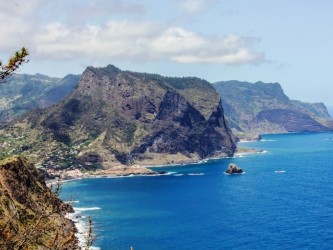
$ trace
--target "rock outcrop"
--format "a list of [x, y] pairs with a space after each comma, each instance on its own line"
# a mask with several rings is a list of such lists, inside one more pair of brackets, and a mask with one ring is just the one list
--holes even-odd
[[[70, 95], [58, 104], [48, 108], [31, 112], [8, 126], [2, 131], [3, 135], [10, 133], [19, 138], [30, 138], [28, 146], [26, 141], [20, 141], [21, 145], [26, 146], [24, 151], [43, 157], [59, 149], [67, 148], [71, 155], [71, 161], [81, 165], [87, 163], [91, 166], [107, 168], [121, 164], [128, 165], [135, 164], [150, 165], [196, 161], [204, 158], [216, 156], [232, 156], [236, 147], [234, 138], [225, 119], [220, 97], [214, 88], [207, 81], [192, 77], [182, 78], [165, 77], [157, 75], [124, 71], [110, 65], [104, 68], [98, 68], [88, 67], [82, 75], [79, 83]], [[56, 161], [60, 157], [56, 156], [51, 161]]]
[[234, 132], [243, 139], [250, 139], [256, 134], [272, 133], [291, 132], [313, 132], [333, 130], [333, 122], [324, 104], [322, 103], [307, 103], [291, 100], [285, 95], [279, 83], [266, 83], [260, 82], [252, 83], [235, 81], [215, 82], [214, 86], [222, 97], [222, 101], [226, 116]]
[[227, 174], [238, 174], [243, 173], [243, 170], [236, 165], [237, 164], [231, 163], [230, 163], [227, 170], [226, 171]]
[[24, 158], [20, 157], [17, 158], [13, 157], [0, 161], [0, 249], [38, 249], [42, 250], [47, 249], [77, 249], [77, 240], [75, 236], [76, 229], [72, 221], [64, 217], [65, 213], [74, 212], [71, 206], [62, 202], [46, 185], [42, 175], [37, 169]]

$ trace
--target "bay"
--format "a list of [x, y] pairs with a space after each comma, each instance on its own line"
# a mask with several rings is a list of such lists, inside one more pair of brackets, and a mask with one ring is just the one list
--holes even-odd
[[[331, 225], [333, 218], [333, 133], [297, 133], [289, 134], [264, 135], [261, 142], [239, 143], [239, 147], [255, 148], [265, 150], [261, 153], [249, 154], [242, 157], [214, 160], [199, 164], [158, 168], [173, 173], [163, 176], [85, 179], [63, 184], [62, 198], [66, 200], [70, 195], [75, 202], [74, 206], [84, 216], [92, 216], [94, 223], [94, 231], [98, 234], [94, 245], [102, 249], [111, 249], [128, 250], [132, 245], [135, 250], [164, 249], [317, 249], [329, 249], [333, 247], [333, 229]], [[227, 175], [223, 173], [232, 161], [247, 172], [240, 175]]]

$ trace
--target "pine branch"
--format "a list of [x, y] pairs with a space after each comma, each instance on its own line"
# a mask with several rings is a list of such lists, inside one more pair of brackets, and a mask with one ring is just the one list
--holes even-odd
[[15, 52], [13, 56], [9, 59], [8, 63], [5, 66], [0, 60], [0, 80], [4, 80], [4, 79], [12, 74], [16, 71], [17, 71], [20, 66], [24, 63], [27, 63], [29, 60], [26, 58], [29, 54], [28, 50], [24, 47], [20, 50]]

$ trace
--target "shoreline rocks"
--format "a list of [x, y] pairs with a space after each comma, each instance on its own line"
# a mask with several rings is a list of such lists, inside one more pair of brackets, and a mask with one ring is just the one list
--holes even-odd
[[226, 171], [227, 174], [239, 174], [243, 173], [243, 170], [236, 165], [237, 164], [231, 163], [230, 162], [228, 169]]

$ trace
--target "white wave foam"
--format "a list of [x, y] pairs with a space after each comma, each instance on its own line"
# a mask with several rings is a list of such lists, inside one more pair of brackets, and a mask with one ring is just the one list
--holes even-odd
[[261, 151], [256, 152], [260, 154], [268, 153], [269, 152], [265, 150], [261, 150]]
[[63, 202], [70, 204], [78, 203], [81, 201], [76, 200], [72, 201], [74, 200], [68, 200]]
[[119, 176], [107, 175], [100, 178], [108, 178], [113, 179], [120, 178], [124, 178], [141, 177], [154, 177], [168, 175], [172, 175], [177, 172], [167, 172], [165, 173], [164, 173], [160, 174], [162, 173], [150, 174], [132, 174], [121, 176]]
[[283, 170], [277, 170], [273, 172], [277, 173], [285, 173], [287, 171]]
[[86, 223], [79, 214], [81, 213], [75, 212], [71, 214], [67, 214], [67, 216], [66, 217], [74, 222], [76, 227], [77, 231], [75, 234], [78, 240], [78, 243], [79, 247], [83, 248], [85, 245], [85, 237]]
[[[85, 249], [86, 245], [86, 237], [87, 227], [86, 216], [81, 215], [81, 212], [86, 211], [97, 210], [102, 209], [98, 207], [84, 208], [77, 208], [73, 207], [74, 211], [74, 213], [70, 213], [66, 214], [66, 217], [74, 222], [77, 229], [77, 231], [75, 234], [78, 240], [78, 245], [83, 249]], [[91, 246], [90, 249], [95, 250], [100, 250], [100, 248], [95, 246]]]
[[247, 172], [237, 173], [233, 173], [231, 174], [224, 172], [225, 175], [241, 175], [246, 173]]
[[183, 174], [175, 174], [172, 176], [183, 176]]
[[191, 175], [199, 176], [200, 174], [200, 176], [205, 174], [204, 173], [188, 173], [188, 175], [189, 175], [193, 176]]
[[173, 175], [177, 173], [178, 172], [168, 172], [164, 174], [159, 174], [162, 175]]
[[247, 153], [239, 153], [237, 154], [233, 155], [235, 156], [229, 157], [225, 157], [228, 159], [242, 158], [246, 156], [244, 155], [247, 155]]
[[211, 158], [202, 160], [197, 163], [199, 164], [206, 163], [210, 160], [216, 160], [220, 158], [216, 157], [215, 158], [213, 157]]
[[263, 139], [259, 141], [264, 142], [272, 142], [277, 140], [269, 139]]
[[80, 208], [74, 207], [72, 208], [76, 211], [82, 212], [80, 211], [86, 211], [99, 210], [102, 208], [99, 207], [95, 207], [87, 208], [89, 207], [84, 208]]

